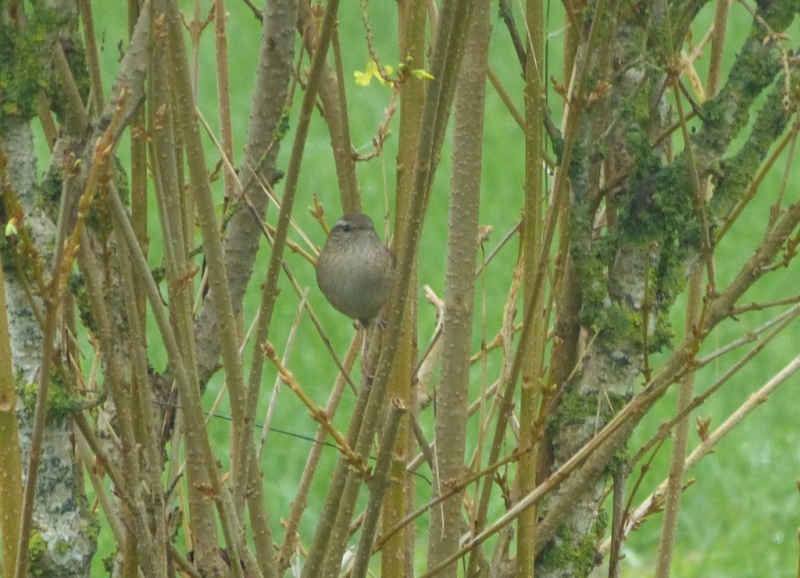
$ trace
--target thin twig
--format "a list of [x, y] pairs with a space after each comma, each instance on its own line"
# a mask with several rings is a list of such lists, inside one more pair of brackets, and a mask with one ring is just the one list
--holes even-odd
[[308, 409], [312, 418], [323, 426], [331, 437], [335, 440], [340, 449], [350, 462], [352, 467], [363, 474], [367, 471], [363, 460], [356, 454], [342, 434], [335, 429], [324, 409], [316, 405], [297, 382], [291, 372], [282, 365], [272, 344], [266, 343], [263, 347], [264, 354], [276, 368], [284, 382], [298, 397]]

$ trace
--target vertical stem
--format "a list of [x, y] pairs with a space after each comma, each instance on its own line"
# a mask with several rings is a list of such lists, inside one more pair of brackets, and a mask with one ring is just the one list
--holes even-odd
[[[147, 146], [145, 135], [145, 110], [142, 106], [137, 112], [131, 123], [130, 138], [131, 169], [130, 174], [131, 204], [131, 222], [142, 251], [146, 256], [148, 243], [147, 220], [148, 216], [147, 187], [147, 160], [146, 156]], [[146, 299], [142, 298], [145, 290], [139, 278], [134, 276], [135, 295], [137, 295], [137, 313], [142, 333], [142, 344], [146, 347]], [[134, 30], [140, 14], [138, 0], [128, 0], [128, 25], [129, 37], [133, 36]], [[152, 80], [148, 77], [148, 81], [152, 86]]]
[[[520, 396], [520, 446], [525, 448], [534, 443], [534, 432], [542, 391], [542, 369], [547, 328], [547, 319], [543, 317], [544, 287], [535, 287], [537, 271], [546, 265], [538, 260], [547, 258], [543, 251], [544, 207], [546, 201], [543, 184], [543, 131], [544, 95], [541, 90], [543, 77], [544, 53], [543, 3], [537, 0], [528, 0], [526, 10], [527, 47], [524, 96], [526, 121], [525, 200], [522, 237], [524, 265], [523, 287], [524, 301], [533, 311], [533, 322], [530, 347], [526, 348], [522, 358], [522, 386]], [[537, 508], [531, 507], [522, 513], [518, 521], [517, 560], [517, 576], [528, 577], [534, 575]], [[536, 485], [536, 472], [537, 452], [535, 448], [520, 459], [517, 484], [521, 495], [529, 493]]]
[[167, 555], [166, 551], [167, 535], [165, 517], [165, 497], [160, 475], [162, 469], [156, 465], [160, 463], [159, 438], [152, 411], [154, 399], [149, 385], [145, 338], [138, 313], [138, 306], [144, 303], [137, 298], [137, 288], [127, 248], [122, 242], [116, 246], [130, 327], [132, 354], [134, 400], [132, 404], [136, 411], [134, 419], [143, 434], [139, 444], [144, 450], [147, 459], [143, 463], [144, 481], [149, 487], [148, 491], [153, 503], [152, 508], [155, 514], [152, 520], [153, 532], [151, 548], [154, 559], [152, 565], [161, 577], [167, 570]]
[[563, 2], [565, 13], [565, 18], [566, 22], [564, 34], [563, 49], [564, 56], [563, 61], [563, 77], [567, 83], [572, 76], [577, 56], [579, 44], [581, 36], [581, 30], [577, 25], [580, 21], [578, 11], [578, 0], [566, 0]]
[[371, 556], [380, 514], [382, 501], [390, 481], [389, 477], [393, 451], [400, 425], [401, 418], [407, 409], [399, 398], [392, 398], [388, 416], [381, 438], [378, 457], [373, 476], [370, 482], [370, 497], [362, 526], [362, 532], [351, 575], [354, 578], [363, 578], [367, 576], [369, 560]]
[[[664, 518], [662, 525], [655, 574], [656, 578], [665, 578], [670, 575], [671, 563], [674, 552], [681, 498], [689, 429], [689, 414], [677, 423], [674, 435], [670, 467], [665, 494]], [[706, 91], [708, 98], [712, 98], [717, 93], [720, 80], [729, 9], [729, 0], [717, 0], [717, 5], [712, 43], [711, 56]], [[695, 331], [695, 327], [699, 319], [703, 295], [703, 267], [696, 267], [689, 279], [685, 331], [687, 335]], [[693, 372], [680, 383], [676, 412], [681, 414], [692, 401], [695, 378]]]
[[55, 253], [51, 270], [51, 279], [44, 296], [45, 310], [45, 317], [42, 329], [42, 362], [39, 371], [39, 380], [30, 445], [30, 454], [26, 472], [22, 506], [22, 518], [19, 530], [15, 574], [15, 578], [23, 578], [27, 573], [29, 545], [33, 523], [33, 514], [37, 477], [43, 442], [51, 370], [54, 353], [54, 341], [62, 289], [60, 284], [65, 244], [69, 226], [66, 222], [68, 216], [71, 196], [68, 192], [70, 188], [66, 183], [62, 190], [58, 222], [55, 237]]
[[[182, 164], [175, 138], [173, 107], [170, 107], [169, 73], [167, 67], [167, 44], [163, 39], [154, 46], [151, 60], [150, 109], [150, 138], [153, 176], [167, 279], [172, 322], [176, 339], [183, 354], [192, 384], [197, 383], [192, 316], [192, 285], [181, 281], [187, 278], [190, 265], [188, 259], [189, 247], [186, 241], [185, 216], [182, 210], [181, 191], [186, 190], [181, 185], [177, 167]], [[218, 556], [213, 507], [201, 488], [209, 484], [207, 470], [203, 466], [203, 451], [200, 445], [190, 441], [185, 445], [190, 516], [188, 520], [193, 540], [193, 548], [199, 568], [208, 571], [209, 564], [214, 564]], [[186, 431], [187, 441], [199, 435], [194, 429], [192, 420], [187, 420]], [[184, 407], [188, 402], [182, 401]]]
[[[673, 557], [682, 489], [689, 429], [689, 415], [687, 414], [678, 422], [674, 433], [669, 476], [668, 478], [665, 498], [664, 513], [654, 578], [666, 578], [670, 577], [671, 562]], [[702, 301], [704, 272], [703, 266], [697, 266], [690, 278], [687, 298], [686, 335], [692, 334], [699, 319]], [[676, 413], [682, 413], [692, 400], [694, 389], [694, 374], [690, 373], [679, 385]]]
[[[453, 143], [453, 162], [448, 223], [447, 260], [442, 348], [442, 375], [438, 393], [435, 428], [437, 444], [435, 449], [436, 463], [435, 496], [448, 491], [454, 482], [464, 478], [468, 399], [475, 285], [476, 240], [478, 233], [486, 72], [489, 37], [489, 2], [476, 3], [475, 13], [468, 29], [464, 60], [458, 80]], [[435, 566], [458, 549], [462, 528], [462, 502], [463, 492], [459, 492], [432, 510], [429, 534], [428, 566]], [[441, 576], [456, 576], [458, 565], [454, 563], [441, 572]]]
[[[319, 93], [324, 109], [329, 131], [343, 209], [344, 214], [361, 212], [361, 198], [357, 180], [352, 146], [351, 142], [344, 77], [339, 40], [338, 29], [334, 29], [332, 40], [333, 56], [335, 63], [335, 69], [326, 64], [320, 83]], [[310, 45], [315, 43], [311, 37], [307, 35]]]
[[[396, 239], [406, 238], [408, 209], [413, 193], [412, 182], [414, 161], [419, 140], [420, 126], [418, 121], [423, 107], [425, 90], [424, 81], [410, 76], [400, 87], [400, 120], [397, 168], [397, 184], [394, 233]], [[407, 476], [406, 465], [410, 443], [409, 416], [405, 414], [401, 419], [392, 468], [392, 478], [400, 482], [390, 485], [385, 496], [382, 517], [383, 530], [391, 528], [408, 513], [415, 489], [414, 476]], [[412, 372], [416, 349], [415, 321], [416, 317], [416, 299], [410, 298], [403, 313], [400, 342], [390, 378], [390, 393], [404, 400], [412, 414], [417, 411], [414, 393], [415, 383]], [[398, 12], [400, 23], [400, 54], [410, 58], [414, 67], [424, 67], [425, 49], [425, 7], [423, 3], [411, 0], [398, 1]], [[414, 562], [406, 557], [408, 550], [414, 551], [414, 529], [409, 525], [390, 539], [382, 549], [381, 566], [381, 576], [385, 578], [404, 578], [407, 574], [407, 566]], [[411, 286], [417, 286], [417, 268], [415, 263], [411, 273]]]
[[84, 31], [84, 41], [86, 44], [86, 49], [87, 61], [92, 89], [92, 97], [94, 102], [96, 115], [103, 110], [104, 106], [103, 89], [95, 34], [94, 23], [90, 0], [79, 0], [78, 4], [83, 25]]
[[[226, 26], [227, 14], [225, 0], [214, 0], [214, 9], [216, 73], [218, 100], [218, 109], [220, 120], [222, 151], [229, 160], [233, 161], [233, 143], [229, 81], [228, 50]], [[227, 199], [232, 199], [235, 193], [236, 187], [235, 177], [228, 171], [223, 171], [224, 179], [225, 195]]]
[[223, 363], [230, 392], [231, 408], [234, 419], [232, 433], [234, 449], [231, 453], [235, 495], [240, 496], [246, 483], [242, 476], [244, 459], [239, 447], [242, 443], [242, 433], [245, 396], [243, 371], [239, 354], [239, 339], [236, 329], [216, 215], [195, 109], [188, 60], [183, 42], [182, 29], [178, 6], [174, 1], [170, 1], [168, 12], [169, 47], [168, 54], [172, 69], [173, 98], [177, 109], [176, 123], [184, 140], [189, 176], [197, 208], [197, 220], [201, 231], [205, 256], [208, 264], [209, 284], [221, 346]]
[[16, 406], [15, 383], [12, 368], [11, 350], [6, 311], [3, 268], [0, 265], [0, 332], [0, 461], [3, 465], [0, 475], [0, 536], [2, 540], [2, 576], [13, 576], [19, 546], [18, 541], [22, 509], [22, 469], [17, 421], [15, 411]]
[[709, 69], [706, 86], [706, 93], [710, 99], [716, 94], [719, 87], [723, 62], [723, 58], [724, 50], [730, 6], [730, 0], [717, 0], [711, 49], [711, 56], [709, 64]]

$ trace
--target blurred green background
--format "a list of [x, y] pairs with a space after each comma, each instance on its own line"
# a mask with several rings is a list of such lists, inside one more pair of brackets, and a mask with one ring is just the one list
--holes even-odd
[[[798, 379], [793, 378], [733, 432], [688, 476], [697, 480], [685, 493], [673, 566], [673, 577], [735, 577], [787, 576], [795, 574], [798, 557], [797, 532], [800, 501], [796, 483], [800, 469], [800, 418], [797, 400]], [[495, 227], [485, 251], [491, 250], [518, 220], [522, 206], [524, 137], [492, 87], [487, 85], [481, 224]], [[267, 438], [262, 464], [276, 540], [284, 537], [280, 525], [294, 496], [316, 426], [290, 391], [282, 389], [272, 426], [307, 438], [272, 431]], [[340, 8], [340, 30], [353, 145], [366, 153], [390, 101], [390, 90], [374, 81], [368, 88], [354, 85], [352, 72], [365, 69], [369, 58], [359, 3], [346, 1]], [[236, 166], [241, 166], [261, 27], [243, 2], [229, 2], [228, 36]], [[319, 247], [325, 236], [306, 210], [317, 193], [331, 223], [341, 214], [329, 139], [323, 119], [316, 113], [307, 140], [294, 218]], [[446, 142], [420, 247], [419, 330], [420, 347], [426, 346], [434, 326], [434, 309], [425, 302], [421, 287], [424, 283], [443, 294], [450, 160]], [[744, 369], [725, 388], [697, 411], [698, 416], [711, 418], [712, 429], [797, 353], [800, 333], [794, 326]], [[718, 248], [717, 284], [724, 288], [763, 235], [770, 204], [779, 186], [785, 164], [778, 161], [751, 207]], [[288, 365], [304, 389], [323, 406], [337, 372], [312, 324], [304, 318]], [[382, 215], [391, 210], [395, 179], [396, 134], [389, 136], [382, 156], [357, 166], [366, 212], [374, 217], [380, 237], [385, 237]], [[497, 332], [516, 257], [515, 240], [503, 249], [480, 282], [476, 315], [486, 307], [485, 332], [490, 339]], [[127, 25], [117, 2], [93, 3], [108, 92], [127, 40]], [[309, 288], [309, 298], [337, 352], [342, 356], [354, 332], [350, 322], [327, 306], [315, 285], [312, 265], [290, 252], [285, 258], [302, 285]], [[506, 30], [493, 4], [490, 63], [521, 110], [523, 84]], [[624, 577], [651, 576], [661, 523], [658, 515], [632, 534], [625, 547]], [[207, 28], [200, 41], [199, 107], [218, 135], [217, 98], [214, 70], [213, 28]], [[371, 3], [370, 20], [381, 64], [398, 65], [395, 3]], [[304, 544], [310, 540], [338, 452], [329, 448], [324, 455], [301, 527]], [[281, 354], [300, 300], [284, 278], [270, 338]], [[705, 354], [768, 321], [776, 312], [762, 310], [723, 324], [711, 337]], [[797, 277], [796, 266], [770, 274], [747, 295], [745, 301], [765, 301], [790, 294]], [[671, 390], [638, 429], [628, 449], [634, 454], [673, 413], [677, 395]], [[563, 83], [560, 61], [562, 22], [559, 3], [548, 4], [550, 36], [548, 74]], [[750, 16], [740, 4], [733, 4], [728, 39], [726, 71], [750, 27]], [[632, 504], [637, 505], [667, 474], [670, 444], [666, 443], [655, 457]], [[268, 248], [262, 248], [243, 313], [246, 327], [255, 316], [268, 260]], [[696, 389], [701, 393], [745, 351], [735, 351], [698, 373]], [[222, 419], [212, 419], [210, 426], [217, 455], [224, 464], [229, 454], [228, 424]], [[161, 371], [166, 361], [153, 324], [149, 326], [151, 362]], [[154, 267], [160, 264], [158, 216], [153, 202], [150, 261]], [[263, 420], [276, 373], [267, 367], [259, 417]], [[293, 108], [290, 131], [282, 145], [279, 167], [286, 168], [299, 99]], [[710, 3], [695, 24], [695, 42], [705, 34], [714, 12]], [[344, 431], [353, 397], [348, 393], [334, 423]], [[680, 301], [672, 312], [678, 342], [683, 327], [684, 307]], [[114, 544], [102, 539], [95, 566], [96, 575], [102, 575], [101, 559]], [[222, 382], [218, 374], [205, 394], [209, 408]], [[487, 364], [490, 382], [499, 372], [499, 355], [493, 354]], [[562, 99], [552, 91], [547, 100], [557, 120]], [[796, 174], [787, 191], [787, 201], [795, 201], [798, 195]], [[218, 161], [218, 153], [206, 138], [209, 167]], [[120, 144], [119, 157], [128, 163], [128, 137]], [[40, 173], [49, 157], [40, 137]], [[474, 391], [480, 391], [480, 367], [475, 367]], [[476, 320], [474, 340], [477, 351], [482, 327]], [[429, 482], [419, 478], [419, 493], [427, 495]], [[192, 2], [182, 2], [187, 20], [192, 17]], [[424, 426], [431, 429], [431, 410], [423, 414]], [[213, 184], [221, 204], [222, 189], [219, 181]], [[702, 79], [706, 64], [701, 59], [697, 66]], [[205, 17], [210, 3], [202, 2], [201, 17]], [[218, 412], [229, 416], [225, 400]], [[419, 472], [429, 480], [431, 475], [425, 466]], [[655, 368], [666, 352], [651, 360]], [[798, 38], [797, 22], [789, 35]], [[698, 441], [692, 433], [689, 452]], [[418, 523], [424, 532], [426, 517]]]

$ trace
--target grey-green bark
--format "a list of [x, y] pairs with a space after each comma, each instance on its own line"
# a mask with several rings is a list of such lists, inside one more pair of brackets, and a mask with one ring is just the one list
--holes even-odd
[[[568, 460], [630, 400], [644, 368], [644, 356], [668, 344], [667, 314], [685, 283], [688, 270], [704, 265], [713, 231], [703, 227], [721, 221], [742, 196], [769, 148], [787, 127], [792, 114], [777, 102], [785, 96], [780, 72], [781, 50], [774, 43], [763, 40], [767, 33], [763, 25], [756, 21], [720, 94], [697, 110], [703, 126], [691, 140], [691, 157], [684, 152], [671, 161], [651, 144], [665, 126], [663, 98], [671, 80], [664, 58], [647, 51], [654, 46], [665, 47], [662, 36], [647, 37], [641, 26], [640, 17], [619, 6], [612, 38], [605, 39], [614, 55], [612, 68], [603, 68], [600, 54], [596, 59], [593, 91], [604, 81], [609, 83], [611, 141], [603, 146], [609, 173], [627, 175], [621, 186], [606, 201], [606, 212], [614, 211], [617, 227], [600, 239], [593, 234], [592, 183], [580, 178], [573, 179], [572, 233], [575, 260], [582, 285], [583, 306], [580, 320], [591, 339], [580, 372], [569, 384], [551, 423], [556, 466]], [[546, 576], [584, 576], [595, 563], [592, 545], [604, 523], [598, 513], [605, 482], [599, 477], [578, 496], [570, 496], [570, 506], [554, 518], [562, 522], [551, 544], [544, 548], [539, 569]], [[756, 119], [752, 133], [735, 158], [728, 156], [728, 146], [747, 122], [755, 98], [767, 91], [767, 99]], [[773, 5], [759, 14], [778, 33], [794, 19], [798, 6]], [[572, 171], [586, 174], [598, 149], [588, 145], [573, 161]], [[714, 197], [705, 207], [693, 182], [703, 182], [710, 175], [716, 182]], [[586, 108], [584, 121], [590, 125], [604, 108], [596, 104]], [[567, 484], [550, 499], [554, 510], [559, 510], [569, 488]], [[673, 7], [673, 21], [686, 25], [692, 18], [674, 18], [675, 12], [692, 11], [694, 6]], [[639, 66], [645, 61], [661, 63], [661, 69]], [[676, 29], [673, 38], [682, 39], [686, 30]]]

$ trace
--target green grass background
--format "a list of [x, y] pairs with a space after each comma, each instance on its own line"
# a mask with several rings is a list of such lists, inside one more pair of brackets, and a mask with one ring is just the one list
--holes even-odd
[[[800, 422], [797, 378], [793, 378], [722, 442], [689, 476], [697, 480], [684, 496], [673, 566], [673, 577], [750, 577], [794, 575], [797, 564], [798, 492], [796, 484], [800, 468]], [[524, 143], [522, 134], [491, 87], [487, 86], [481, 223], [495, 227], [487, 247], [491, 249], [519, 218], [522, 202]], [[340, 6], [340, 30], [354, 147], [365, 153], [389, 103], [390, 91], [377, 83], [365, 88], [354, 85], [351, 72], [366, 68], [368, 53], [358, 2], [349, 1]], [[228, 35], [236, 165], [241, 166], [261, 27], [242, 3], [229, 1]], [[446, 143], [437, 175], [420, 251], [420, 344], [425, 346], [434, 325], [434, 310], [423, 300], [422, 283], [443, 295], [450, 160]], [[332, 223], [340, 213], [330, 142], [322, 119], [316, 114], [307, 140], [294, 217], [318, 246], [325, 238], [305, 209], [318, 194]], [[276, 540], [283, 539], [278, 520], [287, 516], [309, 449], [309, 440], [271, 431], [267, 439], [262, 465]], [[712, 418], [712, 429], [797, 353], [800, 334], [795, 326], [774, 343], [696, 414]], [[777, 163], [757, 199], [719, 247], [717, 266], [719, 287], [726, 286], [763, 234], [767, 214], [785, 164]], [[304, 317], [289, 365], [303, 388], [323, 405], [337, 373], [311, 323]], [[396, 133], [390, 136], [381, 157], [357, 166], [365, 209], [379, 224], [395, 188]], [[496, 333], [516, 254], [516, 244], [505, 247], [483, 280], [476, 315], [484, 305], [490, 313], [485, 325], [489, 338]], [[94, 7], [108, 93], [120, 56], [118, 44], [127, 45], [127, 25], [116, 3], [96, 2]], [[301, 283], [310, 288], [309, 299], [337, 350], [342, 356], [354, 331], [349, 322], [328, 307], [314, 285], [312, 266], [289, 252], [286, 260]], [[491, 63], [521, 110], [523, 83], [506, 32], [493, 5]], [[661, 519], [658, 515], [630, 537], [625, 548], [624, 577], [651, 576]], [[370, 7], [371, 24], [382, 63], [398, 64], [395, 4], [374, 2]], [[199, 90], [201, 111], [218, 133], [212, 28], [201, 39]], [[311, 438], [317, 429], [304, 408], [284, 387], [272, 426]], [[338, 453], [329, 448], [325, 453], [300, 529], [305, 544], [309, 542]], [[270, 338], [281, 353], [300, 299], [284, 278]], [[745, 301], [764, 301], [791, 294], [796, 284], [797, 266], [769, 275], [750, 292]], [[751, 313], [722, 325], [710, 339], [706, 353], [767, 321], [773, 312]], [[635, 433], [629, 448], [633, 454], [674, 411], [676, 393], [670, 391]], [[246, 325], [254, 318], [270, 253], [262, 247], [243, 313]], [[726, 71], [749, 29], [749, 16], [739, 4], [732, 8]], [[549, 73], [562, 82], [559, 60], [561, 22], [557, 3], [550, 3], [551, 36]], [[634, 505], [665, 477], [669, 461], [669, 442], [655, 457]], [[229, 454], [228, 424], [215, 418], [210, 427], [217, 455], [224, 464]], [[701, 392], [743, 352], [733, 353], [699, 373], [696, 388]], [[153, 203], [151, 222], [151, 264], [160, 265], [158, 214]], [[159, 371], [166, 364], [156, 330], [150, 325], [151, 360]], [[259, 416], [264, 416], [275, 372], [267, 368]], [[283, 144], [279, 165], [285, 170], [298, 106], [293, 107], [292, 129]], [[346, 395], [335, 424], [344, 431], [353, 396]], [[106, 538], [101, 543], [95, 566], [96, 575], [102, 575], [100, 560], [114, 545]], [[713, 15], [707, 8], [695, 29], [697, 39], [703, 35]], [[681, 301], [672, 312], [679, 341], [684, 310]], [[492, 356], [487, 366], [490, 381], [498, 374], [498, 355]], [[222, 383], [218, 374], [205, 397], [209, 405]], [[207, 158], [212, 167], [219, 157], [208, 139]], [[551, 92], [547, 99], [554, 112], [560, 108], [560, 97]], [[797, 200], [797, 176], [787, 192], [787, 201]], [[125, 163], [129, 157], [127, 137], [118, 152]], [[475, 370], [473, 389], [480, 391], [480, 369]], [[418, 483], [421, 493], [429, 492], [422, 477]], [[184, 10], [190, 17], [191, 3], [183, 1]], [[697, 434], [691, 434], [690, 451], [697, 442]], [[221, 201], [221, 182], [214, 187]], [[427, 428], [431, 419], [430, 410], [424, 417]], [[789, 33], [798, 38], [797, 24]], [[476, 347], [481, 334], [476, 323]], [[225, 401], [219, 412], [228, 415]], [[42, 145], [40, 159], [48, 158]], [[424, 467], [419, 473], [431, 478]], [[424, 532], [425, 518], [418, 525]]]

